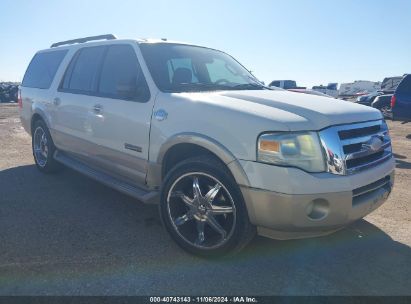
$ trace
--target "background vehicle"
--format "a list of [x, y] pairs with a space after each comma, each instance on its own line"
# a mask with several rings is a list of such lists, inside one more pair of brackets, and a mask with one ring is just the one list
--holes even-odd
[[402, 80], [404, 76], [396, 76], [392, 77], [385, 77], [381, 84], [381, 91], [385, 93], [386, 94], [393, 94], [395, 91], [397, 87]]
[[358, 96], [355, 102], [362, 105], [371, 106], [371, 105], [375, 99], [379, 96], [384, 94], [384, 93], [380, 91], [377, 91], [366, 95]]
[[304, 87], [298, 87], [296, 81], [292, 80], [273, 80], [269, 85], [271, 88], [272, 86], [288, 90], [289, 89], [307, 89]]
[[118, 39], [112, 34], [60, 42], [36, 54], [29, 65], [20, 88], [18, 99], [22, 124], [32, 137], [32, 149], [36, 166], [42, 173], [56, 172], [62, 164], [146, 203], [158, 203], [163, 224], [175, 242], [188, 252], [205, 256], [222, 255], [239, 251], [257, 234], [278, 239], [309, 237], [329, 234], [366, 215], [385, 202], [393, 185], [394, 162], [388, 128], [380, 112], [374, 109], [323, 97], [270, 89], [264, 86], [247, 70], [228, 54], [209, 48], [169, 41]]
[[391, 99], [393, 95], [391, 94], [383, 94], [385, 95], [380, 95], [375, 98], [371, 105], [372, 107], [377, 109], [381, 111], [386, 118], [390, 118], [392, 117], [391, 112]]
[[338, 84], [339, 83], [330, 83], [326, 86], [321, 85], [319, 86], [314, 86], [311, 88], [315, 91], [317, 91], [327, 95], [331, 96], [335, 98], [339, 95], [339, 92], [337, 88]]
[[397, 87], [393, 96], [391, 100], [391, 106], [392, 116], [394, 120], [411, 121], [411, 74], [407, 74], [409, 75], [404, 76], [402, 80]]

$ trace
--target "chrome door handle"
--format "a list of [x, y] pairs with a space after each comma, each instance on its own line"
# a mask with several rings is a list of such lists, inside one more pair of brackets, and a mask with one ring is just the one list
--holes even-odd
[[93, 111], [95, 114], [101, 114], [103, 109], [102, 105], [98, 104], [96, 104], [95, 106], [94, 104]]
[[57, 106], [61, 104], [61, 99], [57, 97], [55, 99], [54, 97], [53, 103], [56, 107]]

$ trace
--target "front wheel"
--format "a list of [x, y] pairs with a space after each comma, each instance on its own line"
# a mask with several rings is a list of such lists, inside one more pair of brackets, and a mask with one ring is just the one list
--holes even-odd
[[172, 238], [184, 249], [191, 253], [207, 257], [223, 255], [235, 252], [242, 248], [251, 240], [255, 233], [255, 227], [250, 224], [244, 201], [240, 189], [223, 164], [212, 158], [190, 158], [172, 169], [166, 177], [162, 191], [160, 210], [163, 221]]

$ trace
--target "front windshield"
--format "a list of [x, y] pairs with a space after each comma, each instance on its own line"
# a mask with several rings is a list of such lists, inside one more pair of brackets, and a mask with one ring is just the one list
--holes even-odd
[[151, 74], [156, 84], [161, 91], [166, 92], [188, 92], [205, 91], [228, 90], [249, 90], [268, 89], [260, 82], [248, 71], [240, 64], [230, 56], [222, 52], [216, 50], [200, 47], [180, 44], [162, 43], [141, 43], [140, 47]]

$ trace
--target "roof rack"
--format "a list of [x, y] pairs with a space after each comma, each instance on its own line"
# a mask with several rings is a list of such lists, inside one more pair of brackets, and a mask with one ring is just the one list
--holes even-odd
[[70, 40], [59, 42], [52, 44], [51, 47], [52, 48], [64, 45], [66, 45], [78, 43], [84, 43], [89, 41], [104, 40], [109, 40], [118, 39], [112, 34], [107, 34], [103, 35], [93, 36], [81, 38]]

